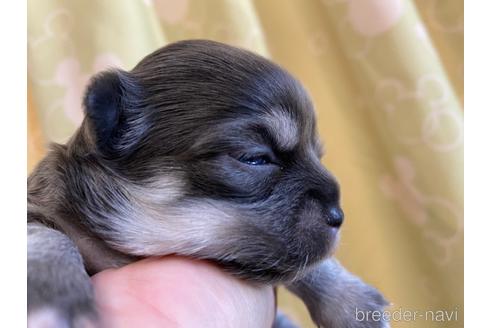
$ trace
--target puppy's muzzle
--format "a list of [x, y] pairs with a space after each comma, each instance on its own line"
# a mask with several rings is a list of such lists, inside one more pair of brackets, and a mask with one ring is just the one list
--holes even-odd
[[304, 202], [300, 212], [302, 217], [317, 221], [322, 224], [326, 224], [335, 231], [342, 225], [344, 218], [344, 214], [337, 201], [329, 200], [329, 197], [321, 192], [314, 190], [312, 190], [306, 194]]

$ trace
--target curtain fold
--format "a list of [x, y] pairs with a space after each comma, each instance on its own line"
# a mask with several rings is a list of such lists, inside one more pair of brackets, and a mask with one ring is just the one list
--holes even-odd
[[[392, 327], [463, 327], [463, 1], [455, 0], [236, 0], [130, 0], [72, 1], [28, 1], [28, 171], [32, 168], [46, 150], [47, 141], [65, 142], [82, 120], [81, 97], [90, 75], [109, 67], [132, 68], [143, 56], [167, 43], [183, 39], [207, 38], [246, 48], [268, 57], [288, 69], [305, 85], [314, 102], [319, 122], [319, 130], [327, 151], [323, 161], [339, 179], [342, 189], [342, 202], [347, 218], [337, 256], [348, 268], [382, 290], [393, 303], [391, 310], [459, 310], [458, 319], [444, 322], [419, 319], [409, 322], [393, 322]], [[303, 327], [313, 327], [301, 303], [282, 290], [280, 294], [280, 306]]]

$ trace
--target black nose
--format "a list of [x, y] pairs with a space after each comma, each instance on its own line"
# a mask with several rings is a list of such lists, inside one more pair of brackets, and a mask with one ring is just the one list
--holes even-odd
[[328, 224], [333, 227], [337, 228], [340, 227], [343, 222], [344, 216], [344, 214], [341, 208], [337, 206], [329, 208], [328, 219]]

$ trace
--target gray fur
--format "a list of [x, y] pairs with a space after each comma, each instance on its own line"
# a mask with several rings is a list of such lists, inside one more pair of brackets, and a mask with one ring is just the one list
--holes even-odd
[[294, 324], [282, 311], [278, 310], [277, 311], [273, 326], [272, 328], [298, 328], [298, 325]]
[[[89, 276], [86, 272], [82, 259], [74, 243], [64, 234], [37, 223], [29, 223], [27, 230], [28, 237], [27, 254], [27, 280], [28, 312], [38, 312], [38, 318], [40, 313], [53, 311], [49, 315], [50, 324], [58, 326], [77, 326], [76, 323], [85, 319], [92, 320], [96, 318], [96, 311], [93, 301], [93, 293]], [[30, 326], [35, 327], [37, 319], [30, 318]]]
[[382, 321], [363, 320], [359, 321], [355, 320], [356, 316], [356, 311], [382, 311], [388, 304], [387, 302], [376, 289], [366, 284], [359, 278], [346, 271], [335, 259], [331, 258], [322, 262], [301, 279], [292, 283], [285, 285], [289, 290], [303, 300], [307, 307], [314, 322], [321, 327], [369, 328], [374, 327], [389, 327], [389, 323]]
[[[66, 294], [86, 307], [90, 300], [86, 275], [83, 271], [80, 255], [89, 274], [113, 267], [118, 267], [147, 256], [177, 254], [215, 261], [234, 275], [258, 283], [274, 285], [285, 283], [306, 302], [315, 321], [322, 327], [381, 327], [378, 323], [356, 324], [350, 310], [353, 305], [384, 308], [385, 304], [377, 292], [336, 265], [321, 264], [335, 249], [342, 217], [339, 207], [339, 185], [320, 161], [320, 148], [312, 105], [301, 84], [280, 67], [265, 59], [244, 50], [209, 41], [194, 40], [171, 44], [147, 56], [131, 71], [112, 70], [99, 74], [90, 83], [84, 101], [86, 116], [81, 126], [67, 144], [54, 146], [28, 179], [28, 222], [45, 225], [56, 238], [43, 244], [44, 234], [29, 234], [28, 241], [40, 248], [30, 254], [28, 280], [39, 281], [40, 286], [61, 286], [45, 290], [28, 286], [32, 309], [50, 305], [65, 316], [66, 310], [58, 300], [65, 297], [56, 291], [69, 284], [81, 284]], [[61, 259], [78, 269], [78, 281], [52, 262], [53, 258]], [[53, 243], [65, 243], [70, 239], [75, 244], [67, 248], [53, 247]]]

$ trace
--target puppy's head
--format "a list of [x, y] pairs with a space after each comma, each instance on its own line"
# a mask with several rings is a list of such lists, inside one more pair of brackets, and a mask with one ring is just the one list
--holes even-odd
[[101, 197], [111, 197], [114, 204], [104, 223], [93, 223], [115, 247], [132, 254], [149, 255], [177, 253], [216, 260], [233, 272], [252, 279], [274, 281], [291, 278], [330, 253], [334, 246], [343, 217], [339, 204], [339, 189], [335, 180], [320, 162], [321, 153], [312, 105], [300, 83], [278, 66], [252, 53], [212, 41], [186, 41], [172, 44], [156, 51], [145, 58], [130, 72], [110, 71], [95, 77], [88, 89], [85, 99], [86, 118], [82, 128], [93, 147], [92, 152], [113, 176], [114, 181], [99, 187], [115, 189], [99, 193]]

